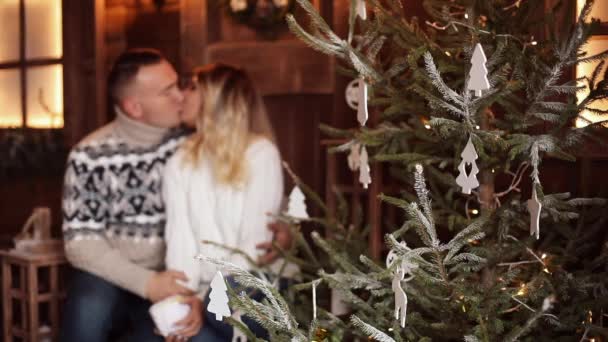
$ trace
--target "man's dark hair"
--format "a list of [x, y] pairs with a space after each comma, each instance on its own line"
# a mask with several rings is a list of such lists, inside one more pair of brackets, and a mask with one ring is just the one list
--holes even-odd
[[120, 93], [125, 86], [130, 83], [137, 74], [141, 67], [160, 63], [162, 61], [166, 58], [158, 51], [154, 49], [147, 49], [139, 48], [137, 49], [129, 49], [121, 54], [114, 63], [108, 77], [108, 94], [112, 102], [116, 103], [120, 98]]

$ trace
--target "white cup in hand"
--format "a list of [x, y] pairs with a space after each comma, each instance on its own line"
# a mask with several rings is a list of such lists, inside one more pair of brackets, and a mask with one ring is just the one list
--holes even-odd
[[183, 297], [178, 295], [175, 295], [158, 302], [150, 307], [149, 311], [156, 326], [162, 336], [166, 337], [181, 328], [174, 326], [174, 324], [185, 317], [190, 312], [190, 306], [182, 303], [181, 301]]

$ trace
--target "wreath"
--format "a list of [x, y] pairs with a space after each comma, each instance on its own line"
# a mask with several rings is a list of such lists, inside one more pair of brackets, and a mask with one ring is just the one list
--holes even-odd
[[286, 14], [292, 11], [294, 4], [294, 0], [223, 0], [223, 3], [227, 10], [230, 16], [240, 23], [251, 27], [257, 30], [270, 31], [274, 31], [284, 26]]

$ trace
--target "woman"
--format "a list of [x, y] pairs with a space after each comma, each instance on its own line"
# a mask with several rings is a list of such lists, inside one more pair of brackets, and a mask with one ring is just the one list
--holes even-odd
[[215, 64], [200, 69], [195, 72], [197, 80], [192, 91], [186, 93], [187, 97], [182, 119], [185, 124], [197, 129], [168, 163], [165, 170], [163, 190], [167, 212], [166, 239], [167, 245], [166, 268], [185, 272], [188, 277], [188, 286], [204, 297], [216, 272], [216, 268], [195, 259], [200, 253], [237, 264], [247, 269], [250, 265], [244, 256], [230, 252], [223, 248], [200, 243], [204, 240], [238, 249], [253, 257], [256, 253], [256, 243], [271, 240], [271, 233], [268, 229], [269, 215], [278, 213], [283, 193], [283, 182], [279, 152], [274, 142], [274, 135], [261, 97], [244, 71], [227, 65]]

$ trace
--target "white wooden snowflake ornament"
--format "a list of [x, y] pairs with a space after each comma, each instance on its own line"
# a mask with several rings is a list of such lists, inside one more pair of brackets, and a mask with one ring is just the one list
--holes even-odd
[[[477, 153], [470, 137], [461, 155], [462, 160], [458, 167], [459, 173], [458, 177], [456, 179], [457, 184], [462, 187], [462, 193], [467, 194], [471, 194], [471, 190], [476, 188], [479, 186], [479, 182], [476, 177], [479, 172], [478, 168], [475, 161], [478, 157]], [[471, 164], [471, 170], [469, 174], [467, 174], [466, 166]]]
[[371, 182], [372, 182], [371, 177], [371, 171], [368, 160], [368, 154], [366, 149], [364, 145], [361, 149], [360, 158], [359, 173], [360, 171], [359, 177], [359, 181], [366, 190]]
[[540, 236], [540, 216], [542, 208], [542, 205], [538, 198], [535, 185], [534, 187], [533, 185], [532, 196], [527, 202], [527, 207], [530, 214], [530, 235], [536, 235], [536, 239], [538, 240]]
[[351, 109], [356, 110], [357, 110], [358, 106], [359, 98], [359, 79], [354, 79], [348, 84], [345, 90], [345, 98], [346, 102]]
[[487, 79], [488, 71], [486, 65], [487, 59], [483, 50], [482, 45], [478, 43], [476, 44], [474, 52], [472, 56], [471, 61], [472, 66], [470, 71], [468, 80], [467, 85], [467, 89], [475, 92], [475, 97], [482, 97], [482, 91], [490, 89], [490, 84], [488, 78]]
[[305, 201], [305, 197], [303, 193], [296, 184], [293, 189], [289, 196], [288, 207], [287, 215], [292, 217], [296, 219], [308, 219], [309, 217], [306, 206]]

